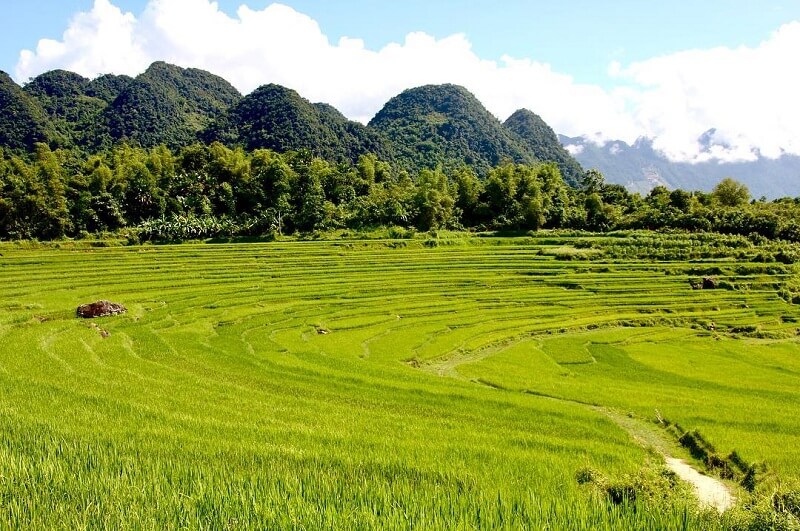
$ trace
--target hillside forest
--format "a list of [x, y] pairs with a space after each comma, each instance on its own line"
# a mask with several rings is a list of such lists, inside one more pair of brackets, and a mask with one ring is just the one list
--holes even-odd
[[226, 81], [207, 72], [156, 63], [137, 78], [109, 75], [90, 80], [66, 71], [47, 72], [21, 87], [0, 72], [0, 239], [55, 239], [113, 232], [134, 242], [303, 233], [385, 226], [404, 231], [446, 229], [526, 231], [545, 229], [574, 229], [600, 232], [627, 229], [710, 231], [800, 242], [800, 204], [797, 199], [753, 200], [747, 187], [732, 179], [723, 179], [710, 193], [657, 187], [644, 196], [607, 182], [599, 171], [582, 168], [561, 145], [552, 129], [535, 113], [521, 108], [502, 124], [467, 90], [454, 85], [425, 86], [406, 91], [389, 101], [367, 126], [353, 122], [329, 105], [309, 103], [292, 89], [269, 84], [244, 97]]

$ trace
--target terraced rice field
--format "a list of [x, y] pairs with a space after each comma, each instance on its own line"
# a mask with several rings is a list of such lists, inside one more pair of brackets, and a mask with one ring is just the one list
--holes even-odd
[[[657, 414], [703, 435], [722, 455], [734, 450], [748, 462], [759, 463], [759, 490], [798, 485], [800, 435], [800, 350], [796, 337], [800, 310], [777, 296], [780, 286], [795, 279], [794, 267], [716, 256], [705, 261], [681, 262], [613, 258], [603, 239], [544, 236], [536, 238], [462, 238], [447, 246], [429, 246], [421, 241], [348, 241], [128, 247], [120, 248], [2, 246], [0, 265], [0, 527], [69, 528], [528, 528], [583, 529], [727, 527], [735, 518], [699, 510], [689, 491], [661, 472], [662, 456], [638, 442], [614, 416], [647, 425]], [[581, 470], [602, 476], [607, 483], [667, 485], [663, 491], [616, 504], [596, 482], [579, 484]], [[89, 322], [73, 317], [76, 305], [102, 298], [125, 304], [128, 314]], [[737, 289], [693, 290], [688, 282], [707, 270]]]

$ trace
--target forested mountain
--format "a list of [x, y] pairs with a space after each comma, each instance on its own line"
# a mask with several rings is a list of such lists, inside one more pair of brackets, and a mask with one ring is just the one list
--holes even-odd
[[556, 161], [566, 181], [574, 186], [580, 182], [583, 170], [556, 141], [554, 133], [535, 113], [519, 110], [503, 125], [468, 90], [456, 85], [433, 85], [410, 89], [389, 101], [367, 126], [347, 119], [341, 112], [326, 103], [311, 103], [293, 90], [274, 84], [264, 85], [245, 97], [224, 79], [204, 71], [156, 62], [135, 79], [127, 76], [105, 75], [92, 80], [62, 69], [44, 73], [20, 89], [7, 75], [1, 81], [0, 147], [32, 153], [35, 142], [45, 142], [52, 148], [74, 148], [87, 153], [102, 153], [121, 143], [147, 148], [163, 145], [175, 150], [198, 142], [217, 142], [250, 150], [265, 148], [280, 152], [302, 150], [327, 160], [355, 162], [368, 153], [412, 173], [424, 169], [469, 167], [482, 179], [490, 169], [505, 161], [524, 163]]
[[56, 135], [52, 140], [59, 145], [68, 147], [85, 144], [92, 135], [98, 115], [109, 105], [106, 100], [87, 94], [93, 82], [77, 74], [62, 70], [54, 70], [36, 77], [24, 87], [24, 91], [38, 101], [48, 118]]
[[785, 155], [777, 159], [758, 157], [755, 161], [736, 163], [705, 162], [692, 164], [672, 162], [654, 148], [650, 139], [640, 139], [631, 146], [619, 140], [598, 145], [583, 138], [559, 137], [537, 114], [522, 108], [501, 124], [468, 90], [456, 85], [429, 85], [408, 90], [390, 100], [367, 126], [349, 120], [329, 104], [310, 102], [293, 90], [276, 85], [264, 85], [244, 98], [229, 82], [208, 72], [156, 62], [138, 77], [106, 75], [90, 80], [69, 71], [56, 70], [38, 76], [22, 88], [4, 73], [0, 73], [0, 147], [13, 151], [32, 153], [37, 142], [44, 142], [52, 148], [75, 148], [88, 153], [102, 153], [122, 142], [147, 148], [164, 144], [174, 150], [200, 141], [216, 141], [247, 149], [268, 148], [279, 152], [306, 149], [316, 156], [333, 161], [355, 161], [368, 152], [412, 173], [424, 168], [468, 166], [481, 178], [503, 161], [526, 163], [555, 161], [566, 183], [577, 187], [583, 180], [583, 168], [598, 168], [611, 183], [622, 184], [632, 191], [645, 194], [655, 187], [709, 190], [727, 176], [745, 183], [755, 195], [770, 198], [800, 195], [800, 157]]
[[120, 94], [134, 79], [125, 75], [121, 75], [105, 74], [89, 82], [86, 88], [86, 95], [92, 97], [98, 98], [104, 101], [108, 104], [112, 103]]
[[46, 141], [57, 146], [78, 147], [88, 151], [100, 151], [122, 141], [146, 147], [164, 144], [174, 148], [197, 142], [199, 133], [232, 105], [239, 101], [241, 96], [235, 88], [222, 78], [198, 69], [184, 69], [158, 61], [135, 79], [125, 76], [106, 75], [90, 80], [71, 72], [56, 70], [39, 75], [24, 87], [23, 92], [37, 101], [40, 109], [47, 118], [44, 127], [53, 131]]
[[347, 120], [338, 110], [327, 104], [313, 104], [303, 98], [295, 91], [279, 85], [269, 84], [260, 87], [237, 103], [209, 127], [201, 136], [206, 142], [217, 141], [230, 145], [238, 145], [250, 150], [265, 148], [281, 152], [306, 149], [316, 156], [334, 161], [343, 159], [355, 162], [361, 154], [372, 153], [384, 159], [389, 158], [389, 149], [382, 137], [358, 123]]
[[[232, 85], [220, 77], [198, 69], [185, 69], [157, 61], [142, 74], [127, 84], [109, 106], [99, 116], [92, 145], [95, 149], [106, 148], [119, 141], [125, 141], [148, 147], [164, 144], [171, 147], [181, 147], [197, 141], [199, 133], [209, 126], [212, 121], [241, 99], [241, 95]], [[112, 94], [114, 89], [120, 86], [112, 79], [106, 79], [105, 89]]]
[[[749, 201], [770, 185], [771, 195], [798, 195], [799, 175], [779, 166], [790, 157], [762, 163], [759, 181], [750, 181], [730, 171], [749, 186], [722, 177], [736, 166], [711, 163], [696, 166], [670, 164], [646, 141], [597, 146], [580, 139], [560, 139], [590, 167], [597, 166], [607, 174], [585, 171], [556, 143], [552, 129], [534, 113], [520, 109], [503, 124], [466, 89], [453, 85], [424, 86], [406, 91], [389, 101], [367, 127], [348, 120], [330, 105], [310, 102], [291, 89], [266, 84], [244, 98], [227, 81], [206, 72], [156, 63], [136, 79], [107, 75], [92, 81], [64, 70], [45, 73], [22, 88], [0, 73], [0, 239], [84, 237], [92, 233], [115, 233], [131, 241], [262, 235], [393, 226], [402, 231], [447, 228], [485, 230], [537, 230], [543, 228], [601, 231], [633, 229], [707, 231], [741, 235], [755, 242], [771, 237], [800, 243], [800, 200]], [[617, 183], [631, 174], [650, 180], [634, 195]], [[764, 258], [794, 263], [800, 256], [782, 254]], [[667, 188], [713, 188], [712, 193]]]
[[37, 142], [51, 142], [55, 135], [42, 107], [4, 72], [0, 71], [0, 146], [14, 150], [32, 150]]
[[372, 153], [385, 160], [392, 160], [394, 151], [388, 140], [381, 134], [357, 122], [349, 120], [337, 109], [331, 105], [324, 103], [315, 103], [314, 106], [320, 114], [324, 126], [331, 130], [338, 138], [342, 139], [344, 151], [347, 159], [355, 161], [361, 154]]
[[[205, 71], [156, 62], [138, 77], [104, 75], [92, 80], [64, 70], [47, 71], [20, 88], [6, 73], [0, 73], [0, 149], [32, 155], [39, 141], [53, 148], [75, 149], [86, 154], [104, 154], [121, 143], [147, 148], [163, 145], [175, 150], [200, 142], [217, 142], [249, 150], [266, 148], [279, 152], [309, 150], [312, 155], [331, 161], [355, 161], [368, 153], [412, 174], [441, 166], [446, 172], [467, 166], [482, 180], [492, 168], [507, 161], [520, 163], [555, 162], [567, 184], [581, 186], [585, 168], [598, 168], [610, 183], [622, 184], [632, 191], [646, 194], [657, 185], [673, 189], [710, 190], [726, 176], [745, 183], [755, 196], [771, 198], [800, 195], [800, 157], [787, 155], [776, 159], [758, 157], [756, 161], [729, 164], [712, 161], [693, 164], [671, 162], [645, 138], [631, 145], [618, 141], [598, 145], [581, 138], [558, 137], [538, 115], [522, 108], [501, 124], [467, 89], [454, 85], [431, 85], [410, 89], [391, 99], [366, 126], [349, 120], [335, 108], [323, 103], [311, 103], [293, 90], [277, 85], [264, 85], [244, 98], [228, 81]], [[713, 130], [706, 136], [713, 141]]]
[[561, 136], [560, 141], [575, 153], [575, 157], [586, 168], [598, 168], [610, 182], [623, 185], [631, 191], [646, 194], [656, 186], [665, 186], [671, 189], [710, 190], [724, 178], [730, 177], [742, 182], [757, 196], [765, 196], [769, 199], [800, 196], [800, 156], [784, 155], [776, 160], [760, 157], [753, 161], [732, 163], [721, 163], [715, 160], [697, 163], [684, 163], [671, 161], [653, 147], [652, 141], [643, 137], [631, 145], [621, 141], [610, 141], [599, 145], [580, 137], [573, 138]]
[[[410, 89], [389, 101], [367, 127], [348, 120], [330, 105], [310, 102], [291, 89], [266, 84], [244, 98], [226, 81], [207, 72], [156, 63], [135, 79], [107, 75], [92, 81], [68, 71], [44, 73], [21, 89], [5, 73], [0, 78], [0, 239], [71, 237], [104, 232], [125, 233], [130, 241], [183, 239], [227, 235], [257, 235], [387, 226], [416, 229], [536, 230], [547, 227], [600, 231], [630, 229], [673, 229], [722, 232], [753, 237], [800, 241], [800, 201], [750, 202], [750, 190], [733, 179], [723, 180], [711, 194], [655, 187], [644, 197], [607, 182], [599, 172], [585, 172], [556, 144], [554, 132], [534, 112], [519, 110], [502, 125], [468, 90], [451, 84]], [[655, 157], [652, 145], [641, 142], [626, 149]], [[615, 145], [608, 149], [608, 157], [622, 154], [627, 146]], [[591, 147], [571, 144], [573, 150], [591, 153]]]
[[30, 95], [40, 100], [42, 104], [48, 112], [58, 104], [57, 100], [50, 105], [50, 99], [63, 98], [72, 98], [84, 95], [87, 87], [90, 82], [87, 78], [75, 73], [63, 70], [54, 70], [42, 74], [38, 76], [25, 85], [23, 90]]
[[549, 125], [538, 115], [527, 109], [519, 109], [504, 122], [505, 127], [517, 135], [525, 148], [538, 160], [555, 162], [558, 166], [565, 181], [569, 184], [575, 186], [581, 183], [583, 176], [583, 168], [562, 145], [557, 135]]
[[447, 84], [425, 86], [407, 90], [390, 100], [369, 123], [369, 127], [385, 135], [393, 146], [398, 163], [407, 169], [432, 168], [441, 165], [447, 168], [466, 164], [471, 167], [480, 175], [484, 175], [494, 166], [505, 160], [522, 163], [532, 163], [536, 159], [522, 144], [520, 140], [502, 125], [468, 90], [456, 85]]

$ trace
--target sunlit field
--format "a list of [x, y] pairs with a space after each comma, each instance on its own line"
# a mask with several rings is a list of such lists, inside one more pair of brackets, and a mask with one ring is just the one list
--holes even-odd
[[[764, 251], [744, 238], [630, 234], [603, 237], [552, 234], [507, 238], [443, 234], [440, 238], [400, 240], [347, 240], [95, 248], [85, 243], [2, 245], [0, 254], [0, 528], [344, 528], [583, 529], [736, 527], [750, 523], [761, 500], [800, 485], [800, 346], [797, 339], [800, 308], [790, 302], [796, 279], [795, 266], [764, 259]], [[723, 457], [733, 452], [755, 472], [755, 487], [747, 490], [736, 477], [727, 480], [741, 502], [724, 516], [699, 508], [689, 491], [664, 469], [662, 455], [635, 438], [625, 418], [689, 460], [689, 451], [678, 444], [675, 430], [696, 431]], [[104, 298], [127, 305], [128, 314], [88, 321], [74, 317], [78, 304]], [[718, 289], [693, 289], [691, 281], [713, 276]]]

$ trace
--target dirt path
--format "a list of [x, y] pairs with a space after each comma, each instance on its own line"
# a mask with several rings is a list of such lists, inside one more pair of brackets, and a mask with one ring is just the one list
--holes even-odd
[[683, 480], [689, 483], [693, 486], [694, 493], [702, 505], [715, 508], [718, 512], [722, 513], [729, 509], [733, 506], [735, 499], [727, 486], [717, 479], [703, 475], [683, 460], [665, 456], [667, 466]]
[[[679, 451], [677, 444], [666, 436], [661, 429], [652, 423], [630, 416], [621, 414], [605, 407], [597, 406], [588, 406], [597, 412], [603, 414], [623, 429], [643, 448], [651, 448], [663, 457], [668, 468], [674, 472], [681, 480], [690, 484], [698, 501], [702, 506], [715, 509], [721, 513], [731, 508], [736, 500], [729, 486], [720, 480], [704, 474], [683, 460], [672, 456]], [[424, 363], [421, 368], [440, 376], [464, 379], [456, 370], [459, 365], [487, 357], [504, 346], [497, 346], [476, 352], [467, 353], [455, 352], [448, 356]], [[573, 402], [575, 401], [546, 395], [542, 395], [557, 400]]]
[[676, 446], [665, 438], [658, 427], [649, 423], [617, 413], [606, 408], [596, 407], [595, 410], [605, 415], [628, 432], [637, 443], [646, 448], [652, 448], [662, 455], [668, 468], [674, 472], [682, 480], [692, 485], [694, 493], [701, 505], [716, 509], [720, 514], [731, 508], [735, 504], [735, 499], [729, 487], [720, 480], [703, 474], [684, 460], [676, 458], [671, 455]]

